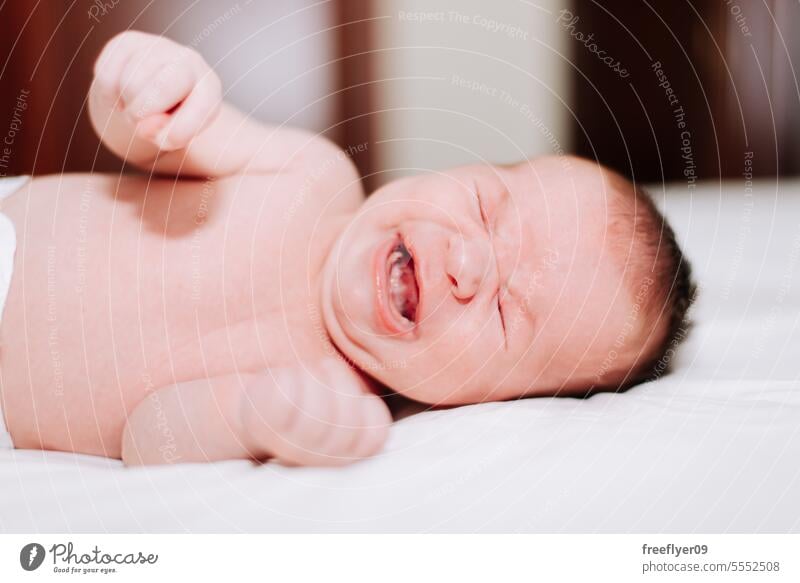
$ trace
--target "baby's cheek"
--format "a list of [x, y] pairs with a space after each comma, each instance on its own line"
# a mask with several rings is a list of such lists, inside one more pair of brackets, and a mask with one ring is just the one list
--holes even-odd
[[413, 365], [429, 377], [436, 376], [446, 376], [451, 379], [455, 376], [466, 376], [483, 365], [494, 350], [500, 347], [500, 343], [496, 340], [490, 340], [491, 334], [488, 330], [483, 333], [470, 327], [453, 326], [433, 342], [418, 353], [413, 360]]
[[503, 349], [505, 344], [503, 324], [498, 312], [492, 312], [479, 318], [463, 318], [453, 324], [446, 334], [447, 348], [453, 357], [457, 355], [475, 362], [481, 362], [487, 359], [491, 354]]

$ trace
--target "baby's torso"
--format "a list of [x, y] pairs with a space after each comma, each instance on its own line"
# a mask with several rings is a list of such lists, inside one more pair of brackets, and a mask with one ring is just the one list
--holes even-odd
[[36, 179], [26, 189], [4, 202], [1, 210], [14, 222], [17, 232], [16, 266], [0, 331], [0, 366], [6, 415], [17, 446], [67, 449], [117, 457], [121, 430], [128, 412], [154, 389], [178, 382], [241, 371], [248, 372], [324, 356], [331, 349], [318, 309], [317, 275], [350, 209], [327, 209], [313, 201], [313, 186], [301, 176], [235, 177], [210, 181], [165, 180], [95, 175], [69, 175]]

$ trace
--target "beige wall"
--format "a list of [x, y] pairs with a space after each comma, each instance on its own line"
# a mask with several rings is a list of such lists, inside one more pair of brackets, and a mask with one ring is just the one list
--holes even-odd
[[551, 0], [528, 2], [513, 0], [376, 0], [380, 49], [376, 57], [380, 77], [388, 80], [379, 84], [377, 108], [390, 110], [380, 116], [378, 133], [385, 142], [377, 147], [381, 167], [400, 169], [392, 175], [412, 173], [417, 169], [437, 169], [484, 159], [494, 162], [511, 162], [523, 157], [568, 149], [566, 96], [568, 64], [559, 54], [564, 52], [565, 37], [555, 20], [564, 3]]

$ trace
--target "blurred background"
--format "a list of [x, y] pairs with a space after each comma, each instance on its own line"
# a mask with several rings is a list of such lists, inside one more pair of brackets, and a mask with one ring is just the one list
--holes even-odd
[[263, 122], [302, 126], [327, 135], [351, 151], [369, 189], [397, 176], [476, 161], [510, 162], [538, 154], [572, 152], [597, 159], [640, 181], [683, 181], [689, 189], [699, 180], [731, 177], [791, 175], [800, 172], [800, 92], [794, 57], [799, 55], [800, 4], [794, 0], [503, 0], [492, 2], [473, 0], [237, 0], [135, 0], [3, 1], [0, 8], [0, 175], [94, 170], [118, 172], [123, 165], [102, 149], [88, 122], [84, 106], [93, 63], [103, 44], [123, 29], [136, 29], [162, 34], [199, 50], [223, 78], [228, 100]]

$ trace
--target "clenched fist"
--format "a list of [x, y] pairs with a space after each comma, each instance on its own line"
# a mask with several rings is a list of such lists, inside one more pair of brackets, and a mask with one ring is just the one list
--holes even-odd
[[222, 100], [221, 84], [217, 75], [197, 52], [163, 37], [135, 31], [120, 33], [106, 44], [96, 62], [94, 71], [95, 77], [92, 88], [93, 97], [107, 106], [122, 113], [135, 128], [135, 136], [153, 144], [161, 150], [175, 150], [183, 148], [215, 119], [219, 111]]
[[392, 419], [388, 408], [379, 397], [365, 389], [363, 383], [347, 365], [333, 360], [327, 360], [315, 371], [297, 367], [271, 369], [249, 381], [242, 413], [245, 430], [251, 451], [265, 453], [287, 464], [337, 466], [368, 457], [378, 452], [385, 442]]

